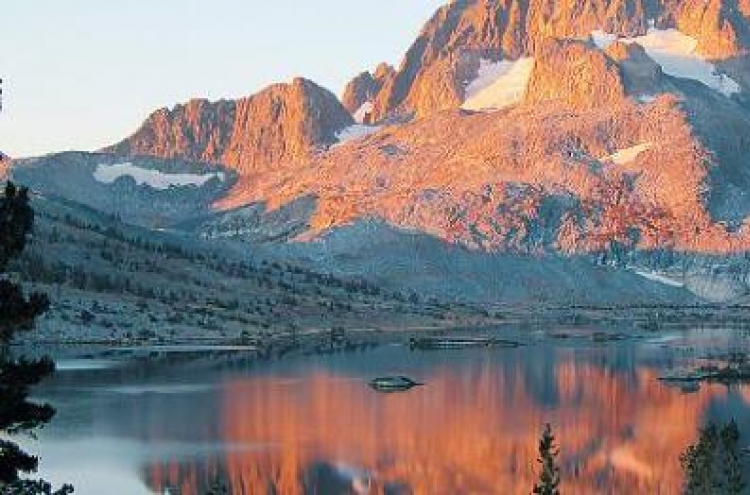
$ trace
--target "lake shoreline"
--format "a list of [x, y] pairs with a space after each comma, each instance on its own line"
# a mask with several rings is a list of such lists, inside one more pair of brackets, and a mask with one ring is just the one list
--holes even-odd
[[703, 328], [719, 328], [734, 327], [750, 330], [750, 306], [658, 306], [591, 307], [503, 308], [488, 312], [489, 316], [456, 319], [438, 323], [423, 323], [384, 325], [353, 327], [336, 326], [323, 328], [317, 327], [293, 330], [281, 324], [277, 327], [263, 330], [253, 329], [240, 335], [218, 335], [206, 329], [195, 328], [180, 334], [167, 334], [145, 337], [138, 335], [97, 339], [81, 333], [72, 325], [69, 336], [54, 338], [33, 331], [20, 335], [10, 346], [17, 348], [36, 346], [50, 346], [73, 347], [87, 346], [100, 347], [131, 347], [195, 345], [215, 346], [236, 345], [246, 345], [262, 347], [288, 343], [294, 340], [301, 343], [316, 342], [328, 338], [334, 333], [343, 333], [349, 336], [380, 336], [389, 335], [399, 338], [429, 334], [478, 333], [506, 328], [524, 331], [540, 330], [550, 326], [580, 328], [591, 326], [617, 328], [625, 332], [642, 333], [660, 333], [673, 327], [693, 326]]
[[[574, 493], [628, 492], [622, 488], [638, 482], [639, 492], [675, 493], [682, 482], [679, 457], [707, 418], [737, 417], [742, 431], [750, 431], [746, 384], [706, 383], [691, 387], [658, 379], [670, 370], [686, 368], [707, 356], [748, 350], [746, 331], [663, 327], [659, 332], [637, 331], [635, 326], [559, 325], [524, 326], [514, 322], [492, 327], [431, 329], [413, 327], [335, 331], [320, 329], [275, 335], [259, 345], [218, 342], [183, 341], [183, 347], [144, 341], [137, 346], [70, 346], [49, 351], [61, 368], [35, 392], [56, 407], [59, 414], [34, 449], [42, 457], [42, 475], [57, 474], [52, 480], [69, 481], [88, 494], [104, 492], [69, 453], [80, 451], [91, 462], [119, 468], [118, 487], [131, 483], [121, 493], [159, 493], [194, 482], [206, 488], [216, 481], [242, 480], [245, 486], [265, 486], [285, 458], [304, 460], [291, 471], [311, 480], [323, 467], [352, 466], [360, 472], [379, 474], [372, 479], [380, 483], [403, 481], [417, 487], [427, 466], [450, 483], [454, 472], [492, 484], [500, 473], [508, 487], [531, 486], [531, 480], [518, 481], [518, 471], [495, 464], [475, 464], [467, 460], [482, 458], [501, 459], [521, 452], [523, 465], [534, 463], [539, 430], [545, 422], [553, 423], [563, 446], [566, 486]], [[484, 336], [521, 341], [523, 348], [483, 347], [461, 350], [425, 350], [411, 346], [410, 338], [440, 335], [457, 337]], [[659, 477], [645, 472], [635, 480], [629, 464], [601, 465], [602, 455], [618, 460], [626, 447], [641, 459], [658, 467]], [[425, 384], [407, 393], [393, 394], [371, 389], [371, 379], [400, 376]], [[358, 449], [370, 442], [381, 456], [389, 455], [410, 471], [386, 471]], [[606, 403], [618, 420], [592, 423]], [[393, 454], [394, 427], [411, 439]], [[469, 450], [455, 463], [457, 437]], [[289, 429], [311, 443], [288, 442]], [[459, 480], [454, 493], [470, 492], [472, 487]], [[573, 462], [582, 467], [583, 477], [573, 476]], [[574, 442], [583, 431], [586, 444]], [[661, 435], [659, 443], [653, 440], [655, 430]], [[486, 456], [488, 444], [496, 455]]]

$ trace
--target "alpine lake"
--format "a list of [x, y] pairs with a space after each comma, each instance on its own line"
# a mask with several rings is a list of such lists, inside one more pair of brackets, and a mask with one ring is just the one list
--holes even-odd
[[[708, 421], [724, 422], [735, 419], [742, 433], [742, 446], [750, 445], [750, 386], [742, 381], [696, 379], [694, 372], [750, 354], [750, 335], [745, 328], [685, 326], [656, 332], [627, 332], [593, 327], [529, 329], [513, 328], [459, 332], [486, 340], [487, 345], [414, 346], [413, 335], [388, 334], [324, 337], [313, 343], [268, 346], [144, 345], [133, 347], [54, 347], [44, 350], [56, 359], [59, 371], [35, 390], [35, 399], [51, 403], [58, 411], [54, 421], [35, 438], [21, 442], [41, 458], [39, 475], [56, 483], [73, 482], [77, 493], [118, 495], [231, 493], [246, 494], [528, 494], [535, 481], [538, 440], [544, 424], [551, 423], [559, 446], [563, 494], [677, 494], [684, 483], [679, 455], [698, 438], [698, 429]], [[419, 385], [389, 390], [374, 388], [372, 379], [391, 376], [407, 377]], [[519, 345], [493, 345], [498, 338]]]

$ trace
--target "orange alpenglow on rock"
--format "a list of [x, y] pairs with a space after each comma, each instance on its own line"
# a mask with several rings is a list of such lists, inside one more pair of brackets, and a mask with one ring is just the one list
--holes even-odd
[[619, 66], [603, 52], [583, 42], [577, 41], [552, 39], [545, 42], [536, 52], [536, 62], [529, 84], [525, 101], [526, 105], [535, 105], [549, 101], [558, 102], [573, 108], [591, 108], [603, 105], [618, 105], [627, 97]]
[[273, 209], [303, 198], [315, 198], [305, 240], [362, 219], [379, 219], [397, 227], [427, 233], [449, 242], [490, 251], [588, 253], [619, 245], [642, 249], [666, 248], [694, 252], [728, 253], [750, 248], [750, 232], [743, 219], [750, 213], [750, 199], [736, 192], [750, 187], [750, 175], [743, 158], [750, 153], [750, 120], [743, 105], [750, 77], [746, 54], [750, 1], [742, 0], [736, 9], [724, 8], [727, 1], [573, 0], [458, 0], [445, 5], [429, 20], [397, 69], [383, 64], [373, 73], [363, 72], [346, 87], [341, 104], [330, 92], [303, 79], [269, 88], [247, 99], [211, 103], [201, 100], [154, 113], [134, 135], [106, 150], [124, 156], [139, 154], [192, 159], [222, 164], [240, 173], [236, 187], [216, 205], [224, 209], [261, 201]]
[[310, 81], [299, 78], [288, 84], [276, 84], [250, 97], [235, 101], [221, 101], [214, 103], [203, 100], [195, 100], [171, 109], [161, 109], [152, 114], [134, 135], [104, 150], [121, 155], [149, 155], [170, 158], [179, 157], [227, 165], [241, 172], [252, 173], [267, 170], [280, 163], [291, 163], [311, 157], [319, 150], [336, 142], [338, 132], [355, 123], [352, 117], [332, 93]]
[[[211, 239], [231, 238], [254, 243], [290, 243], [283, 249], [330, 270], [381, 278], [396, 288], [499, 300], [528, 297], [573, 300], [605, 296], [621, 302], [624, 289], [644, 300], [644, 294], [729, 300], [749, 293], [744, 252], [750, 250], [750, 139], [750, 0], [454, 0], [436, 11], [396, 67], [383, 64], [352, 79], [340, 100], [329, 91], [305, 79], [274, 85], [246, 98], [213, 102], [198, 100], [154, 112], [133, 135], [104, 150], [107, 154], [68, 153], [11, 162], [0, 170], [45, 195], [65, 198], [151, 228], [173, 228]], [[496, 282], [507, 277], [513, 280], [506, 288]]]
[[[723, 0], [668, 0], [660, 4], [647, 0], [537, 0], [533, 1], [511, 0], [460, 0], [452, 2], [439, 10], [423, 29], [417, 40], [409, 50], [395, 74], [389, 76], [375, 99], [374, 120], [382, 120], [393, 114], [425, 116], [431, 110], [440, 110], [456, 99], [446, 80], [451, 80], [444, 70], [434, 70], [434, 65], [452, 68], [453, 82], [460, 86], [466, 74], [460, 59], [481, 57], [493, 60], [505, 59], [513, 60], [532, 55], [551, 38], [570, 39], [586, 39], [592, 31], [600, 30], [626, 37], [646, 34], [651, 25], [661, 28], [675, 28], [696, 39], [698, 52], [710, 59], [726, 60], [741, 57], [746, 53], [748, 44], [747, 33], [750, 2], [742, 0], [736, 8], [725, 8]], [[432, 107], [425, 107], [425, 90], [443, 88], [443, 92], [432, 96]]]

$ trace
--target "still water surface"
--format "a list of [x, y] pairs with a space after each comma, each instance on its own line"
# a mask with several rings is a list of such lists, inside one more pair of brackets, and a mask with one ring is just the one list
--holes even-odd
[[[750, 386], [702, 385], [699, 390], [666, 385], [657, 378], [668, 370], [700, 362], [698, 358], [739, 350], [750, 351], [748, 335], [740, 331], [695, 329], [598, 344], [585, 334], [562, 339], [540, 334], [521, 337], [530, 345], [517, 349], [442, 351], [411, 351], [406, 346], [384, 345], [372, 350], [325, 355], [289, 357], [278, 361], [258, 362], [244, 349], [163, 353], [154, 358], [123, 358], [127, 353], [61, 359], [60, 372], [37, 390], [38, 397], [53, 402], [59, 414], [37, 441], [25, 444], [42, 456], [42, 475], [55, 482], [72, 481], [80, 494], [199, 494], [218, 481], [237, 494], [288, 494], [409, 493], [434, 495], [471, 493], [528, 494], [533, 484], [537, 442], [543, 423], [553, 422], [560, 443], [564, 493], [587, 494], [618, 493], [678, 494], [682, 481], [678, 454], [695, 439], [697, 428], [708, 419], [727, 420], [735, 417], [750, 444]], [[377, 375], [404, 374], [427, 384], [406, 393], [382, 394], [369, 389], [366, 382]]]

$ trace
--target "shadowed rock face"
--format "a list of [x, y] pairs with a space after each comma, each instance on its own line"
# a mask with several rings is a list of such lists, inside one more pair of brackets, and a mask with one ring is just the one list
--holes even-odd
[[127, 223], [154, 229], [167, 228], [181, 221], [211, 213], [213, 203], [227, 194], [236, 180], [236, 174], [220, 166], [189, 162], [178, 158], [168, 159], [147, 156], [122, 158], [109, 154], [74, 152], [65, 152], [36, 158], [16, 160], [7, 169], [7, 177], [48, 198], [62, 198], [68, 201], [85, 206], [95, 211], [125, 219]]
[[648, 56], [643, 48], [637, 44], [627, 44], [620, 42], [616, 42], [606, 49], [606, 55], [619, 65], [622, 82], [627, 93], [633, 95], [656, 94], [665, 90], [664, 74], [661, 67]]
[[134, 135], [103, 151], [121, 155], [150, 155], [168, 158], [176, 157], [213, 163], [221, 163], [245, 173], [261, 171], [282, 163], [289, 163], [312, 156], [318, 150], [336, 142], [336, 132], [354, 123], [348, 112], [330, 92], [305, 79], [296, 79], [290, 84], [276, 84], [253, 96], [235, 101], [221, 101], [214, 103], [203, 100], [194, 100], [184, 105], [179, 105], [171, 110], [161, 109], [152, 114]]
[[[462, 94], [461, 82], [467, 78], [464, 66], [457, 61], [466, 57], [514, 60], [524, 56], [532, 56], [546, 45], [548, 38], [587, 39], [591, 32], [597, 30], [628, 37], [646, 34], [651, 22], [660, 29], [676, 28], [699, 41], [697, 51], [711, 59], [728, 60], [743, 56], [750, 43], [750, 1], [746, 0], [507, 0], [457, 0], [441, 8], [425, 26], [417, 39], [408, 51], [395, 75], [387, 81], [377, 95], [373, 116], [375, 120], [382, 120], [395, 115], [420, 117], [450, 107]], [[746, 63], [738, 68], [734, 65], [735, 72], [746, 73]], [[746, 80], [740, 73], [737, 79]], [[476, 76], [476, 63], [473, 69]]]

